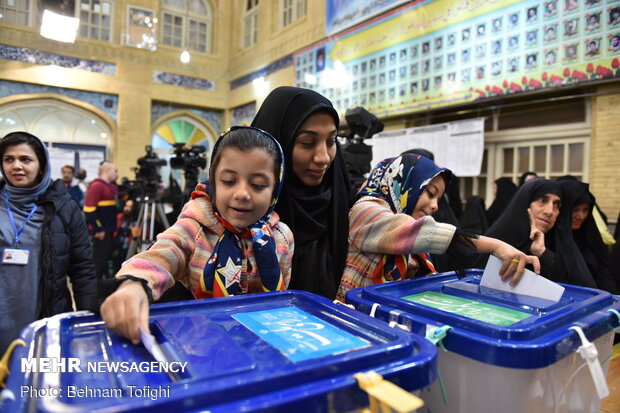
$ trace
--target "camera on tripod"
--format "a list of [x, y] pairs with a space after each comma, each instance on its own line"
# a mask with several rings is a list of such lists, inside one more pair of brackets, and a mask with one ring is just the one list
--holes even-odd
[[118, 192], [125, 193], [138, 204], [138, 209], [139, 213], [136, 223], [140, 235], [133, 238], [129, 246], [127, 254], [127, 259], [136, 253], [148, 249], [155, 241], [157, 234], [170, 226], [164, 211], [161, 200], [158, 196], [158, 192], [161, 182], [160, 167], [165, 166], [167, 161], [159, 158], [153, 150], [152, 145], [145, 146], [146, 155], [137, 159], [138, 167], [132, 169], [135, 171], [136, 179], [131, 181], [124, 177]]
[[173, 153], [175, 156], [170, 159], [170, 166], [174, 169], [185, 169], [206, 168], [206, 148], [202, 145], [195, 145], [188, 147], [182, 143], [173, 143], [174, 148]]
[[159, 158], [150, 145], [145, 146], [146, 155], [137, 159], [139, 167], [135, 168], [136, 182], [137, 184], [142, 190], [141, 198], [146, 198], [144, 197], [154, 198], [157, 194], [158, 185], [161, 183], [161, 177], [159, 173], [159, 168], [167, 164], [166, 160]]
[[364, 143], [363, 140], [371, 137], [375, 134], [382, 131], [384, 127], [383, 123], [373, 114], [362, 107], [355, 107], [357, 108], [347, 110], [345, 114], [345, 118], [350, 129], [349, 135], [347, 137], [347, 142], [343, 147], [343, 153], [350, 175], [353, 195], [355, 194], [366, 179], [365, 175], [371, 171], [372, 151], [372, 147]]
[[195, 145], [188, 147], [182, 143], [175, 143], [173, 153], [175, 156], [170, 159], [170, 167], [174, 169], [183, 169], [185, 176], [185, 188], [186, 192], [191, 192], [196, 187], [198, 178], [199, 169], [205, 169], [207, 164], [206, 153], [206, 147], [202, 145]]
[[119, 197], [122, 199], [127, 199], [136, 200], [141, 199], [142, 195], [142, 186], [135, 180], [130, 180], [126, 177], [122, 177], [120, 183], [118, 187]]

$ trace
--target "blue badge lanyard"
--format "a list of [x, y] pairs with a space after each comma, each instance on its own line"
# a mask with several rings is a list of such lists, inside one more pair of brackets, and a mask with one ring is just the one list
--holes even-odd
[[19, 229], [17, 229], [13, 213], [12, 213], [9, 201], [9, 195], [5, 188], [4, 192], [7, 210], [10, 222], [14, 230], [15, 236], [13, 246], [15, 248], [19, 248], [19, 237], [21, 234], [27, 221], [33, 216], [38, 207], [39, 206], [35, 204], [30, 212], [24, 221]]

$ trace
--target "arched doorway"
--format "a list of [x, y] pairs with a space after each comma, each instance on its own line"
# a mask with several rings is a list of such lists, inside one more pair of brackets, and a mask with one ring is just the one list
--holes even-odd
[[208, 174], [208, 168], [211, 152], [216, 139], [217, 135], [207, 123], [195, 115], [185, 111], [172, 113], [156, 125], [152, 137], [151, 144], [155, 153], [161, 158], [166, 160], [167, 164], [161, 167], [160, 172], [163, 181], [167, 184], [170, 176], [178, 182], [183, 187], [185, 187], [184, 169], [170, 168], [170, 159], [174, 157], [175, 144], [182, 144], [187, 148], [200, 146], [204, 147], [203, 155], [205, 158], [207, 167], [198, 175], [198, 181], [206, 179]]
[[113, 139], [114, 129], [114, 123], [108, 116], [90, 104], [61, 96], [50, 95], [24, 96], [14, 97], [4, 105], [0, 100], [0, 137], [14, 131], [27, 131], [42, 139], [48, 146], [51, 162], [52, 179], [60, 178], [62, 165], [71, 165], [77, 168], [84, 168], [87, 172], [87, 181], [97, 178], [99, 162], [108, 158], [108, 149]]

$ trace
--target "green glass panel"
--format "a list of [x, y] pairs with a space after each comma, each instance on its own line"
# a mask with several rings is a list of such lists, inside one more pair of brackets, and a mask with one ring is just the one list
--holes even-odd
[[447, 312], [456, 314], [495, 325], [506, 326], [516, 323], [531, 316], [531, 314], [515, 310], [478, 301], [463, 298], [431, 291], [426, 291], [416, 294], [402, 297], [402, 299], [438, 309]]
[[184, 121], [184, 142], [190, 143], [189, 142], [193, 139], [191, 139], [194, 132], [196, 128], [196, 126], [190, 122], [186, 121]]
[[169, 122], [168, 124], [175, 138], [175, 141], [178, 142], [185, 143], [187, 139], [184, 139], [183, 125], [184, 121], [178, 120], [174, 120], [176, 121]]

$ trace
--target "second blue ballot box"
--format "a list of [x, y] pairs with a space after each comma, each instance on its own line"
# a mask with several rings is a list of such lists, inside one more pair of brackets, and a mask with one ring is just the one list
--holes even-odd
[[569, 413], [599, 412], [602, 397], [606, 395], [606, 373], [612, 351], [613, 336], [620, 325], [620, 298], [600, 290], [564, 284], [565, 291], [558, 302], [480, 286], [482, 270], [468, 270], [461, 279], [455, 272], [434, 275], [355, 289], [347, 292], [346, 301], [357, 309], [390, 323], [402, 325], [413, 333], [429, 337], [441, 347], [438, 358], [438, 380], [425, 395], [426, 408], [435, 413], [466, 413], [500, 411], [515, 413]]

